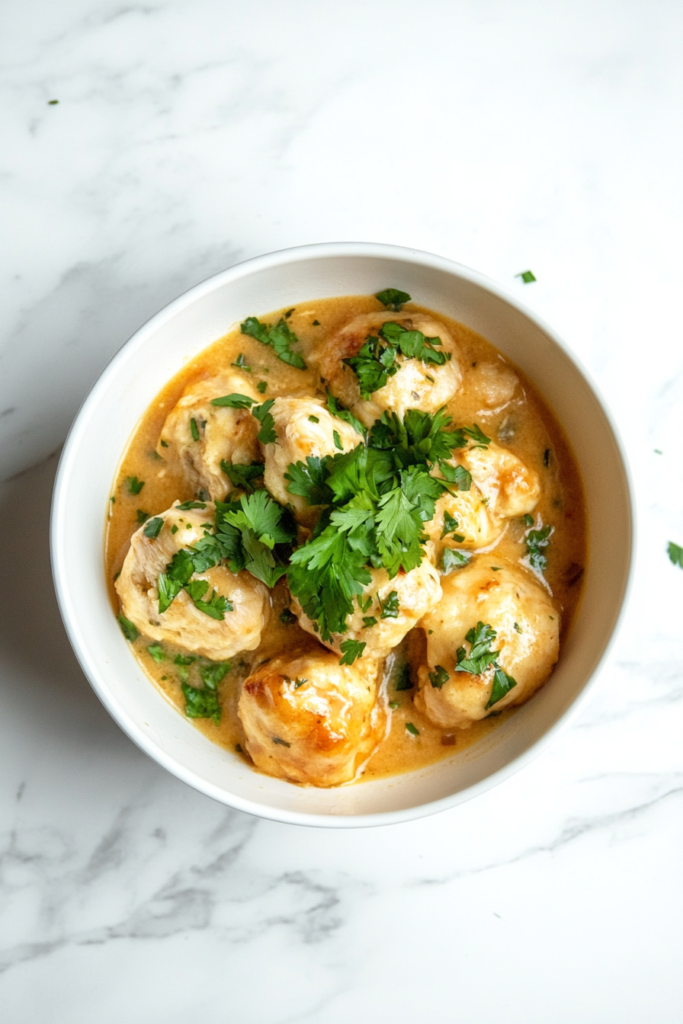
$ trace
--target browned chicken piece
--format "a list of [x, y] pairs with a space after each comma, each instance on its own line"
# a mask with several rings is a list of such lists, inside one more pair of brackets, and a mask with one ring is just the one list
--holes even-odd
[[285, 654], [263, 664], [244, 681], [237, 710], [244, 730], [246, 748], [258, 769], [268, 774], [305, 785], [321, 787], [335, 786], [355, 779], [387, 729], [384, 706], [376, 700], [378, 667], [376, 662], [368, 661], [351, 666], [341, 665], [337, 656], [321, 647]]

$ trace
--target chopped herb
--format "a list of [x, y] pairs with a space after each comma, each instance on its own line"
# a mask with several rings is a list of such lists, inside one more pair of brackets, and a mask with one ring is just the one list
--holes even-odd
[[488, 702], [486, 706], [487, 709], [498, 702], [513, 688], [517, 685], [516, 681], [510, 676], [505, 673], [501, 668], [497, 668], [494, 675], [492, 691]]
[[176, 665], [184, 666], [188, 666], [192, 664], [197, 660], [196, 656], [185, 656], [178, 653], [173, 660]]
[[404, 303], [411, 301], [410, 295], [403, 291], [393, 288], [389, 288], [382, 291], [375, 296], [386, 308], [390, 308], [396, 312], [400, 311]]
[[177, 533], [179, 528], [178, 527], [175, 523], [171, 527], [171, 533], [173, 534]]
[[294, 623], [297, 621], [297, 617], [292, 612], [289, 608], [284, 608], [280, 615], [280, 619], [285, 625], [289, 625]]
[[447, 573], [456, 568], [461, 568], [467, 565], [471, 558], [471, 554], [458, 550], [445, 547], [442, 558], [442, 564], [443, 572]]
[[162, 675], [161, 678], [162, 681], [166, 681], [168, 678], [168, 676], [166, 675]]
[[247, 363], [246, 358], [243, 353], [240, 353], [236, 361], [231, 364], [231, 365], [244, 370], [251, 373], [252, 369]]
[[343, 360], [356, 373], [362, 398], [369, 399], [374, 392], [384, 387], [390, 377], [396, 374], [401, 366], [395, 361], [399, 352], [406, 358], [414, 358], [437, 365], [444, 365], [451, 357], [450, 353], [437, 350], [436, 346], [441, 346], [441, 340], [437, 337], [426, 337], [421, 331], [407, 330], [396, 322], [386, 322], [379, 330], [377, 335], [369, 335], [357, 355]]
[[329, 504], [333, 497], [332, 492], [326, 482], [330, 473], [329, 459], [315, 456], [306, 456], [306, 464], [300, 461], [289, 465], [283, 477], [288, 481], [287, 490], [294, 495], [305, 498], [308, 505], [315, 506]]
[[256, 438], [263, 444], [276, 443], [277, 439], [277, 434], [275, 428], [275, 422], [270, 410], [274, 403], [274, 399], [269, 399], [261, 405], [253, 408], [252, 413], [261, 424], [261, 428]]
[[294, 312], [295, 311], [295, 307], [294, 307], [285, 312], [285, 318], [289, 319]]
[[163, 440], [160, 440], [160, 445], [165, 448], [168, 448], [169, 446], [167, 442]]
[[429, 673], [428, 677], [431, 683], [434, 688], [440, 689], [448, 682], [450, 678], [449, 674], [443, 666], [437, 665], [434, 672]]
[[442, 539], [451, 533], [455, 534], [453, 538], [456, 543], [462, 543], [466, 538], [462, 535], [455, 533], [459, 524], [457, 519], [450, 515], [448, 511], [444, 511], [444, 523], [441, 535]]
[[523, 631], [517, 622], [514, 622], [514, 628], [517, 633], [522, 634]]
[[196, 442], [200, 440], [200, 436], [198, 426], [195, 418], [191, 418], [190, 421], [191, 434], [194, 441]]
[[404, 664], [399, 672], [395, 685], [395, 691], [405, 691], [413, 688], [413, 683], [411, 677], [410, 664]]
[[550, 537], [554, 529], [550, 524], [538, 530], [529, 530], [526, 535], [527, 552], [530, 566], [535, 572], [543, 573], [547, 566], [547, 559], [543, 552], [548, 546], [550, 542]]
[[266, 390], [268, 385], [266, 381], [260, 381], [257, 385], [257, 390], [262, 394], [264, 394]]
[[136, 626], [121, 613], [118, 617], [118, 621], [125, 637], [129, 642], [133, 642], [139, 637], [139, 632]]
[[148, 453], [149, 457], [156, 461], [164, 461], [157, 451], [155, 450], [150, 450]]
[[431, 376], [428, 374], [426, 374], [426, 379], [432, 383], [435, 383], [435, 379]]
[[242, 754], [243, 750], [240, 744], [238, 744], [240, 743], [236, 744], [234, 749], [237, 753]]
[[366, 429], [362, 423], [348, 410], [343, 407], [337, 400], [337, 399], [328, 392], [327, 395], [327, 410], [333, 415], [351, 425], [361, 437], [366, 437]]
[[225, 676], [231, 669], [231, 663], [227, 662], [218, 662], [199, 666], [199, 674], [205, 687], [211, 689], [215, 689]]
[[480, 620], [475, 628], [471, 628], [467, 633], [465, 639], [470, 645], [469, 655], [463, 645], [457, 649], [456, 656], [457, 661], [455, 671], [460, 672], [465, 672], [475, 675], [481, 675], [489, 666], [497, 663], [498, 652], [491, 650], [491, 645], [498, 633], [488, 624], [484, 624]]
[[217, 726], [221, 722], [221, 708], [216, 690], [209, 687], [197, 688], [183, 681], [180, 685], [186, 701], [185, 714], [191, 718], [211, 718]]
[[226, 613], [234, 610], [234, 606], [229, 602], [227, 598], [218, 594], [217, 590], [213, 589], [208, 601], [202, 600], [210, 585], [207, 580], [193, 580], [185, 584], [185, 588], [197, 609], [217, 620], [222, 621]]
[[309, 415], [308, 420], [311, 422], [315, 423], [319, 423], [320, 422], [319, 417], [313, 415]]
[[272, 737], [272, 742], [275, 744], [284, 746], [289, 748], [291, 745], [290, 743], [279, 737]]
[[158, 663], [166, 659], [166, 655], [160, 643], [158, 643], [147, 646], [147, 651], [154, 661]]
[[262, 343], [271, 347], [278, 358], [290, 365], [300, 369], [305, 369], [306, 365], [301, 355], [292, 350], [292, 345], [298, 343], [298, 338], [290, 328], [285, 319], [281, 318], [276, 325], [272, 326], [263, 324], [255, 317], [249, 317], [241, 325], [241, 332], [255, 338]]
[[248, 396], [243, 395], [239, 393], [231, 393], [231, 394], [210, 400], [212, 405], [220, 407], [227, 407], [237, 409], [249, 409], [255, 404], [255, 400]]
[[412, 722], [406, 722], [405, 725], [406, 730], [413, 736], [419, 736], [419, 731]]
[[547, 448], [549, 449], [545, 449], [543, 457], [543, 463], [545, 467], [549, 467], [551, 454], [551, 449]]
[[312, 321], [312, 326], [320, 326], [320, 322], [316, 319]]
[[470, 472], [463, 466], [458, 464], [454, 467], [442, 460], [440, 467], [444, 477], [449, 483], [454, 483], [458, 491], [468, 491], [471, 489], [472, 479]]
[[149, 518], [150, 514], [143, 510], [137, 508], [136, 515], [136, 520], [139, 525], [141, 525], [146, 522]]
[[372, 597], [368, 596], [365, 600], [361, 600], [361, 596], [357, 596], [357, 601], [358, 605], [362, 612], [367, 612], [372, 604]]
[[[278, 546], [291, 544], [296, 535], [296, 527], [291, 514], [271, 498], [266, 489], [261, 489], [249, 495], [243, 493], [238, 502], [216, 503], [216, 534], [206, 538], [206, 555], [212, 559], [211, 564], [225, 558], [231, 571], [237, 572], [244, 568], [269, 587], [273, 587], [286, 570], [280, 554], [275, 551]], [[194, 545], [195, 550], [204, 545], [202, 541]]]
[[304, 685], [304, 684], [308, 682], [309, 681], [305, 678], [301, 678], [301, 679], [298, 678], [294, 680], [294, 688], [297, 689]]
[[254, 491], [253, 482], [263, 476], [265, 467], [262, 463], [252, 463], [248, 465], [233, 463], [229, 463], [225, 460], [221, 460], [221, 469], [227, 475], [234, 487], [243, 489], [249, 493]]
[[375, 616], [364, 616], [362, 621], [365, 628], [371, 628], [377, 624], [378, 620]]
[[401, 706], [401, 702], [397, 701], [392, 701], [388, 703], [391, 710], [395, 710], [399, 708]]
[[393, 591], [388, 594], [383, 603], [378, 593], [377, 599], [381, 609], [381, 618], [383, 619], [394, 618], [392, 619], [398, 618], [399, 612], [399, 601], [397, 591]]
[[115, 503], [116, 499], [115, 496], [111, 496], [113, 497], [110, 497], [110, 501], [112, 504]]
[[193, 500], [189, 500], [184, 502], [177, 505], [176, 508], [177, 510], [186, 511], [194, 509], [206, 509], [206, 502]]
[[47, 105], [55, 105], [59, 104], [59, 100], [57, 99], [53, 99], [49, 101], [48, 100]]
[[130, 494], [136, 495], [139, 494], [144, 486], [144, 481], [141, 481], [135, 476], [131, 477], [127, 477], [125, 483], [126, 481], [127, 488]]
[[525, 284], [534, 282], [537, 280], [535, 276], [531, 270], [526, 270], [515, 275], [515, 277], [520, 277]]
[[[210, 501], [210, 496], [208, 492], [204, 488], [200, 488], [196, 496], [199, 501], [206, 502]], [[203, 524], [203, 528], [205, 528], [207, 524]]]
[[502, 567], [492, 566], [490, 566], [491, 570], [494, 571], [501, 571]]
[[658, 449], [654, 449], [654, 452], [661, 455], [663, 454], [663, 451]]
[[526, 526], [529, 527], [534, 525], [534, 518], [528, 513], [523, 516], [523, 521]]
[[352, 665], [356, 659], [361, 658], [364, 650], [366, 646], [366, 642], [361, 642], [351, 639], [347, 639], [340, 644], [340, 648], [342, 655], [340, 661], [340, 665]]
[[667, 552], [670, 560], [673, 564], [683, 569], [683, 548], [673, 542], [668, 542]]
[[343, 446], [340, 439], [339, 433], [335, 429], [333, 432], [333, 439], [335, 446], [338, 450], [343, 451]]

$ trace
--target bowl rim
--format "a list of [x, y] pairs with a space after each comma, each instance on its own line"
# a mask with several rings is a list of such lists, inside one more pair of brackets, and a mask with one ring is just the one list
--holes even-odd
[[[478, 796], [516, 774], [542, 752], [580, 714], [619, 635], [633, 582], [636, 544], [635, 500], [631, 469], [620, 433], [601, 391], [581, 361], [549, 324], [503, 285], [481, 273], [455, 261], [419, 249], [382, 243], [344, 241], [316, 243], [285, 248], [244, 260], [192, 286], [143, 323], [111, 357], [82, 402], [67, 435], [59, 461], [52, 497], [50, 532], [50, 554], [55, 591], [64, 626], [78, 662], [97, 697], [124, 732], [145, 753], [185, 784], [225, 805], [267, 820], [321, 828], [353, 828], [397, 824], [439, 813]], [[624, 477], [629, 540], [626, 567], [618, 611], [601, 653], [579, 694], [557, 720], [523, 752], [499, 769], [465, 789], [430, 802], [398, 810], [365, 814], [339, 815], [288, 810], [261, 804], [225, 791], [180, 763], [122, 710], [100, 678], [98, 668], [81, 639], [70, 603], [66, 581], [68, 561], [60, 543], [70, 477], [74, 467], [79, 442], [91, 408], [97, 404], [119, 362], [174, 316], [205, 295], [226, 284], [259, 271], [305, 260], [340, 257], [392, 259], [397, 262], [411, 262], [456, 276], [480, 287], [523, 314], [555, 343], [583, 377], [597, 401], [611, 431]]]

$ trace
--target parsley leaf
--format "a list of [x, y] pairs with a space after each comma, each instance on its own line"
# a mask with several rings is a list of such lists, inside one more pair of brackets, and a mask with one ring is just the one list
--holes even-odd
[[252, 413], [261, 424], [261, 428], [256, 438], [263, 444], [273, 443], [277, 443], [277, 434], [275, 428], [275, 422], [270, 410], [274, 403], [274, 399], [268, 399], [262, 405], [252, 408]]
[[377, 624], [378, 620], [375, 616], [364, 616], [362, 621], [364, 628], [371, 628]]
[[321, 458], [316, 456], [307, 456], [305, 465], [302, 461], [289, 465], [284, 477], [288, 481], [287, 489], [291, 494], [304, 497], [308, 505], [313, 506], [322, 505], [331, 503], [332, 493], [326, 482], [329, 472], [329, 467], [332, 461], [329, 456]]
[[489, 624], [485, 624], [480, 621], [475, 628], [470, 629], [467, 633], [465, 639], [470, 645], [469, 656], [464, 646], [457, 649], [456, 655], [457, 663], [455, 668], [456, 672], [465, 672], [475, 675], [481, 674], [491, 665], [496, 665], [499, 652], [491, 651], [490, 646], [498, 634]]
[[144, 481], [140, 481], [136, 476], [130, 476], [126, 478], [126, 483], [129, 493], [135, 495], [139, 494], [144, 486]]
[[151, 519], [148, 519], [144, 528], [143, 533], [148, 538], [153, 539], [157, 538], [163, 526], [164, 522], [163, 517], [155, 517]]
[[511, 689], [517, 685], [516, 681], [506, 673], [501, 668], [497, 668], [494, 674], [492, 691], [488, 702], [486, 706], [487, 709], [502, 699]]
[[149, 513], [141, 509], [137, 509], [136, 514], [137, 524], [141, 525], [146, 522], [149, 518]]
[[231, 365], [244, 370], [247, 372], [252, 372], [252, 368], [247, 364], [246, 358], [244, 354], [240, 353], [237, 358], [235, 362], [231, 363]]
[[[238, 393], [231, 393], [231, 394], [210, 400], [212, 405], [220, 407], [227, 407], [237, 409], [248, 409], [255, 405], [255, 399]], [[199, 440], [198, 437], [194, 439]]]
[[257, 385], [257, 390], [262, 394], [264, 394], [267, 389], [268, 385], [266, 381], [262, 380]]
[[383, 603], [378, 593], [377, 599], [381, 609], [381, 619], [398, 618], [399, 612], [399, 603], [397, 591], [391, 591]]
[[147, 650], [148, 652], [155, 662], [158, 663], [166, 659], [166, 655], [160, 643], [158, 643], [147, 646]]
[[428, 677], [433, 688], [441, 689], [450, 678], [449, 674], [443, 666], [437, 665], [434, 672], [429, 673]]
[[442, 561], [442, 565], [444, 573], [448, 573], [455, 568], [461, 568], [467, 565], [471, 558], [471, 554], [458, 550], [449, 548], [445, 548], [443, 552]]
[[185, 682], [181, 682], [181, 688], [186, 700], [185, 714], [191, 718], [211, 718], [217, 726], [221, 722], [221, 709], [215, 689], [209, 687], [197, 688]]
[[200, 435], [197, 423], [195, 418], [191, 418], [190, 423], [191, 433], [193, 441], [198, 442], [200, 439]]
[[333, 415], [351, 425], [361, 437], [365, 437], [367, 432], [365, 427], [349, 410], [344, 408], [333, 395], [327, 392], [327, 410]]
[[515, 275], [515, 277], [520, 277], [525, 284], [534, 282], [537, 280], [535, 276], [531, 270], [526, 270]]
[[419, 731], [412, 722], [406, 722], [405, 725], [407, 731], [413, 736], [419, 736]]
[[470, 491], [472, 483], [472, 477], [470, 473], [466, 468], [459, 464], [454, 467], [446, 462], [440, 462], [440, 469], [445, 479], [450, 483], [454, 483], [458, 491]]
[[139, 632], [136, 626], [121, 613], [118, 617], [118, 621], [125, 637], [129, 642], [133, 642], [139, 637]]
[[396, 364], [396, 358], [399, 352], [406, 358], [417, 358], [424, 362], [443, 365], [451, 358], [450, 353], [436, 350], [442, 343], [438, 337], [428, 338], [421, 331], [409, 330], [394, 322], [386, 322], [379, 330], [377, 335], [369, 335], [357, 355], [343, 360], [356, 374], [363, 399], [369, 399], [374, 392], [382, 388], [387, 382], [389, 377], [395, 375], [399, 368]]
[[344, 450], [339, 434], [335, 429], [333, 432], [333, 439], [335, 447], [340, 451]]
[[230, 662], [218, 662], [199, 666], [199, 673], [204, 685], [210, 689], [215, 689], [232, 667]]
[[[453, 534], [457, 529], [459, 524], [457, 519], [452, 516], [448, 511], [444, 511], [444, 523], [441, 535], [441, 540], [449, 534]], [[465, 538], [461, 535], [457, 535], [453, 538], [458, 542], [462, 542]]]
[[207, 580], [192, 580], [185, 585], [185, 589], [198, 609], [213, 618], [220, 621], [224, 619], [225, 613], [235, 608], [224, 596], [219, 595], [214, 588], [208, 601], [202, 600], [209, 586]]
[[675, 565], [683, 569], [683, 548], [673, 542], [668, 542], [668, 546], [667, 550], [670, 561]]
[[229, 463], [225, 460], [221, 460], [221, 469], [228, 477], [235, 488], [240, 488], [250, 493], [254, 491], [253, 481], [263, 476], [265, 467], [262, 463], [254, 462], [248, 465], [236, 463]]
[[301, 355], [292, 350], [292, 345], [298, 343], [298, 339], [296, 335], [291, 329], [284, 318], [280, 318], [277, 324], [273, 326], [263, 324], [255, 317], [248, 317], [241, 325], [241, 332], [255, 338], [259, 341], [271, 347], [279, 359], [288, 364], [300, 369], [306, 369], [306, 364]]
[[351, 639], [347, 639], [340, 644], [340, 649], [342, 653], [340, 660], [340, 665], [352, 665], [356, 659], [361, 657], [366, 646], [366, 642], [361, 642]]
[[193, 500], [188, 500], [176, 506], [177, 510], [186, 511], [194, 509], [206, 509], [206, 502]]
[[550, 541], [550, 537], [554, 529], [550, 524], [538, 530], [529, 530], [526, 536], [527, 551], [530, 566], [536, 571], [540, 573], [544, 572], [547, 566], [547, 559], [542, 550], [548, 547]]
[[411, 301], [410, 295], [403, 291], [393, 288], [387, 288], [374, 296], [386, 307], [396, 312], [400, 311], [404, 303]]

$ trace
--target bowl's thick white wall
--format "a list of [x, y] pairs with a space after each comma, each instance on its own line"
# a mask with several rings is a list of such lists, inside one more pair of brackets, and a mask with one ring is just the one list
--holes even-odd
[[[115, 356], [84, 403], [65, 446], [55, 489], [52, 530], [53, 567], [60, 606], [74, 649], [97, 694], [120, 725], [148, 754], [190, 785], [232, 806], [283, 821], [339, 826], [386, 823], [429, 813], [468, 798], [517, 769], [577, 707], [613, 633], [625, 593], [630, 568], [632, 535], [628, 484], [618, 445], [605, 412], [586, 378], [548, 327], [494, 284], [474, 272], [430, 254], [389, 246], [341, 243], [286, 250], [240, 264], [187, 292], [141, 328]], [[524, 370], [549, 401], [567, 433], [582, 470], [588, 506], [590, 554], [584, 594], [575, 623], [550, 682], [526, 706], [481, 743], [427, 769], [397, 778], [332, 790], [303, 789], [254, 773], [242, 761], [210, 743], [162, 698], [139, 669], [111, 612], [102, 571], [103, 521], [116, 468], [135, 425], [154, 396], [181, 365], [247, 315], [327, 296], [373, 292], [389, 285], [404, 288], [418, 302], [456, 318], [483, 334]]]

